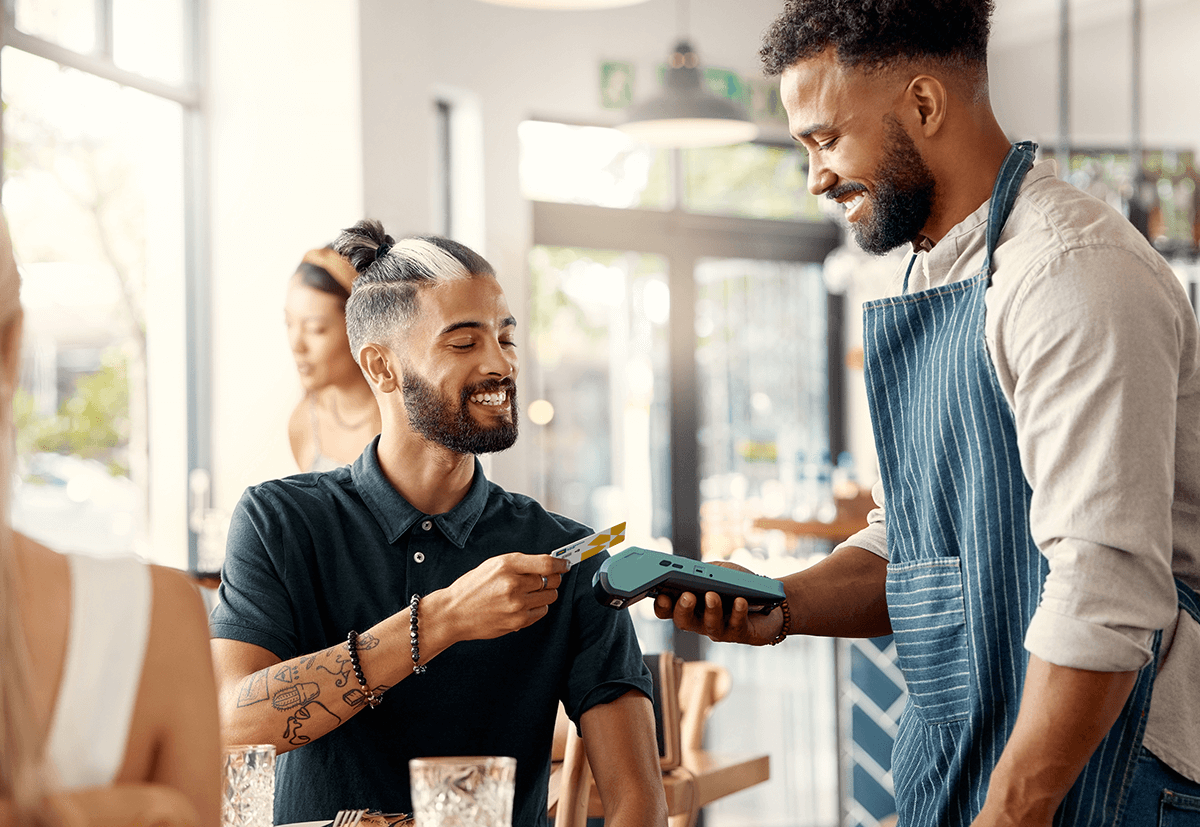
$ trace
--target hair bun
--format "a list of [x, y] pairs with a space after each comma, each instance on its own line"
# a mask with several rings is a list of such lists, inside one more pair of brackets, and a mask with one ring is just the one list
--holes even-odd
[[332, 245], [336, 252], [347, 259], [359, 274], [364, 273], [379, 257], [378, 250], [385, 246], [389, 248], [395, 243], [394, 239], [385, 232], [381, 223], [373, 219], [365, 219], [342, 231]]

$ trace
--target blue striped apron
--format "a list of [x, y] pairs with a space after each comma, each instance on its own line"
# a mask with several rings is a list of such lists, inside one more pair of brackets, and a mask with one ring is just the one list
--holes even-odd
[[[893, 773], [900, 823], [905, 827], [968, 825], [981, 809], [990, 777], [1015, 723], [1028, 662], [1022, 641], [1038, 603], [1048, 566], [1031, 537], [1029, 522], [1031, 490], [1022, 473], [1013, 415], [998, 383], [985, 340], [985, 296], [991, 280], [991, 256], [1037, 146], [1027, 142], [1014, 145], [1003, 163], [992, 193], [984, 265], [976, 277], [909, 295], [906, 273], [903, 295], [864, 304], [865, 377], [886, 501], [888, 551], [887, 598], [899, 663], [910, 693], [894, 747]], [[1156, 666], [1153, 660], [1140, 674], [1125, 709], [1058, 810], [1055, 825], [1117, 825], [1141, 744]], [[1180, 583], [1181, 597], [1195, 609], [1195, 595]]]

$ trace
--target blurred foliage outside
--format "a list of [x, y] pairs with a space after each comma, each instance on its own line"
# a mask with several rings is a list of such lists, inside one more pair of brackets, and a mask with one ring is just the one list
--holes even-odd
[[530, 339], [534, 354], [543, 369], [554, 369], [561, 361], [607, 364], [612, 307], [627, 304], [636, 313], [644, 313], [644, 291], [648, 280], [666, 281], [666, 261], [660, 256], [635, 252], [537, 245], [532, 249], [528, 260], [531, 279], [529, 311], [532, 317]]
[[57, 413], [49, 416], [37, 413], [34, 396], [23, 388], [17, 388], [14, 400], [18, 455], [25, 456], [39, 452], [67, 454], [103, 462], [112, 476], [129, 476], [127, 453], [130, 427], [127, 358], [116, 348], [105, 353], [101, 370], [79, 377], [74, 393], [62, 402]]
[[684, 207], [689, 212], [781, 220], [823, 220], [819, 199], [807, 190], [807, 157], [795, 148], [752, 143], [728, 146], [688, 149], [683, 152], [685, 184]]

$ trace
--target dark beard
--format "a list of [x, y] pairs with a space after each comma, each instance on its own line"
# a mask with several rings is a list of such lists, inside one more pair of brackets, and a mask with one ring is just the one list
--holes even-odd
[[[518, 417], [515, 384], [511, 379], [487, 381], [464, 389], [457, 407], [414, 371], [405, 370], [402, 388], [404, 401], [411, 427], [425, 438], [460, 454], [474, 455], [502, 451], [514, 445], [518, 434]], [[469, 397], [480, 392], [493, 392], [501, 390], [507, 392], [511, 413], [511, 421], [500, 421], [493, 427], [482, 426], [472, 416], [469, 409]]]
[[[871, 200], [870, 213], [865, 219], [850, 225], [856, 240], [864, 251], [874, 255], [882, 255], [905, 243], [914, 241], [929, 219], [934, 201], [935, 180], [912, 140], [894, 118], [889, 116], [887, 130], [890, 142], [875, 176], [877, 184], [874, 194], [866, 196]], [[866, 191], [861, 185], [848, 184], [830, 191], [830, 197], [839, 198], [852, 191]]]

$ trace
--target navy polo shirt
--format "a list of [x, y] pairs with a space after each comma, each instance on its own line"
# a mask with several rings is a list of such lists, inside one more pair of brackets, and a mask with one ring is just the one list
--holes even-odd
[[[590, 533], [587, 526], [548, 511], [527, 496], [511, 493], [486, 480], [478, 460], [469, 493], [451, 512], [425, 515], [404, 500], [381, 473], [375, 439], [354, 464], [327, 473], [305, 473], [249, 487], [233, 513], [219, 595], [210, 623], [212, 637], [244, 641], [267, 649], [284, 661], [342, 643], [351, 629], [362, 631], [406, 607], [413, 593], [424, 595], [447, 586], [491, 557], [510, 552], [546, 553]], [[581, 562], [567, 574], [547, 615], [525, 629], [491, 640], [458, 642], [437, 656], [424, 674], [411, 676], [386, 692], [378, 708], [364, 710], [324, 736], [278, 757], [276, 775], [275, 823], [329, 819], [341, 808], [368, 807], [388, 812], [411, 812], [408, 759], [444, 755], [507, 755], [517, 758], [514, 826], [545, 825], [551, 742], [559, 700], [576, 723], [591, 706], [610, 702], [634, 688], [650, 697], [653, 687], [627, 613], [600, 606], [591, 593], [591, 577], [607, 554]], [[304, 719], [331, 714], [315, 701], [305, 706], [294, 726], [302, 736]]]

